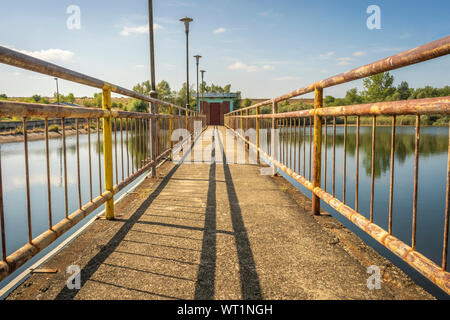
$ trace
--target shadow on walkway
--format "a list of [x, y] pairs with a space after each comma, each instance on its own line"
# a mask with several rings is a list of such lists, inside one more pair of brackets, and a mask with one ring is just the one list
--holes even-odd
[[[224, 233], [234, 236], [239, 266], [239, 272], [242, 296], [243, 300], [255, 300], [262, 299], [261, 289], [253, 255], [238, 200], [232, 177], [230, 168], [227, 164], [225, 152], [223, 152], [223, 167], [231, 217], [233, 232], [218, 230], [216, 222], [217, 214], [216, 183], [216, 172], [217, 168], [215, 159], [216, 153], [215, 148], [216, 142], [223, 151], [223, 144], [219, 131], [215, 127], [212, 136], [211, 160], [209, 175], [204, 227], [200, 228], [163, 222], [141, 221], [140, 219], [165, 188], [181, 165], [177, 165], [168, 173], [157, 187], [130, 217], [107, 244], [86, 265], [81, 271], [81, 289], [89, 281], [99, 282], [91, 278], [102, 265], [109, 265], [105, 262], [111, 254], [118, 251], [118, 247], [125, 239], [127, 235], [137, 223], [143, 223], [148, 225], [161, 226], [190, 230], [203, 231], [203, 235], [200, 256], [200, 263], [195, 284], [194, 299], [205, 300], [215, 299], [215, 285], [217, 257], [217, 233]], [[73, 290], [65, 287], [56, 296], [57, 300], [67, 300], [74, 299], [80, 290]], [[177, 298], [165, 295], [143, 291], [142, 292], [168, 298]], [[123, 266], [119, 268], [141, 271], [127, 266]], [[182, 277], [178, 274], [178, 279], [189, 280]], [[167, 276], [162, 274], [152, 273], [156, 275]], [[166, 259], [168, 264], [170, 259]], [[137, 291], [138, 289], [131, 289]]]

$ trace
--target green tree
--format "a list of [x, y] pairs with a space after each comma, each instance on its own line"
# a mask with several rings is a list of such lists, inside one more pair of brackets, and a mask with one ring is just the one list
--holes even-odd
[[127, 111], [134, 112], [148, 112], [149, 108], [149, 106], [147, 102], [141, 100], [135, 99], [131, 99], [133, 100], [130, 100], [127, 107]]
[[38, 102], [41, 100], [41, 96], [37, 94], [36, 94], [32, 96], [31, 99], [33, 101], [37, 103]]
[[387, 97], [391, 95], [395, 92], [395, 88], [393, 87], [394, 77], [388, 72], [377, 74], [364, 79], [363, 82], [365, 89], [362, 93], [363, 98], [367, 102], [379, 102], [384, 101]]
[[100, 108], [101, 106], [102, 108], [102, 93], [94, 93], [94, 104], [95, 106]]
[[245, 108], [251, 106], [252, 104], [252, 100], [251, 100], [247, 98], [245, 99], [244, 99], [243, 103], [243, 107]]
[[69, 93], [65, 98], [65, 102], [67, 102], [74, 103], [75, 101], [75, 97], [73, 93]]
[[332, 96], [326, 96], [323, 101], [324, 105], [326, 106], [330, 106], [335, 102], [335, 98]]
[[[176, 94], [176, 104], [179, 106], [185, 107], [187, 103], [187, 98], [186, 100], [187, 94], [187, 87], [186, 83], [183, 83], [182, 87]], [[191, 84], [189, 92], [190, 100], [190, 108], [194, 110], [196, 105], [195, 98], [196, 93], [193, 87]]]
[[361, 104], [363, 100], [361, 96], [359, 94], [357, 88], [352, 88], [346, 92], [345, 101], [346, 99], [346, 104], [352, 105], [353, 104]]
[[151, 87], [149, 80], [146, 81], [136, 85], [133, 87], [133, 91], [134, 91], [141, 94], [148, 96], [150, 95]]
[[408, 82], [404, 81], [402, 81], [400, 85], [397, 87], [397, 91], [399, 95], [400, 100], [407, 100], [410, 96], [411, 93]]
[[158, 99], [171, 103], [175, 102], [174, 101], [173, 93], [168, 82], [164, 80], [161, 81], [161, 82], [157, 84], [156, 89], [156, 90], [158, 93]]

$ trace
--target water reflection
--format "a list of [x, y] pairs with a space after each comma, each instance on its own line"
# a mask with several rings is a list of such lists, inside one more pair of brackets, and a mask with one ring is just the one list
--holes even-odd
[[[447, 127], [422, 127], [420, 134], [418, 185], [417, 250], [440, 266], [442, 259], [443, 238], [444, 222], [448, 142], [449, 138]], [[411, 246], [412, 214], [414, 173], [415, 137], [415, 127], [397, 127], [395, 139], [394, 202], [393, 211], [393, 235]], [[377, 127], [376, 132], [375, 157], [374, 222], [386, 230], [388, 226], [390, 171], [391, 127]], [[372, 151], [372, 127], [360, 127], [359, 212], [369, 219], [370, 207]], [[295, 136], [280, 132], [281, 148], [285, 150], [287, 165], [309, 179], [309, 130], [307, 126], [305, 139], [303, 139], [303, 128], [299, 131], [300, 135], [295, 144]], [[354, 208], [355, 199], [356, 145], [356, 127], [347, 127], [346, 156], [346, 204]], [[336, 127], [335, 184], [335, 190], [336, 198], [343, 200], [344, 176], [343, 162], [344, 158], [344, 127]], [[325, 187], [325, 163], [327, 168], [326, 183], [326, 191], [332, 194], [333, 176], [333, 127], [329, 125], [327, 135], [327, 158], [325, 162], [325, 152], [322, 152], [322, 187]], [[305, 163], [305, 172], [303, 171], [304, 161], [304, 150], [306, 150]], [[302, 186], [297, 185], [304, 193], [309, 194]], [[331, 208], [323, 204], [326, 210], [333, 212]], [[326, 141], [324, 133], [322, 142]]]

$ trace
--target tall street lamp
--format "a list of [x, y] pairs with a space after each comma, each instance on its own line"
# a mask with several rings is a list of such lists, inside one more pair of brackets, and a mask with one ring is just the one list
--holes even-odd
[[[153, 5], [152, 0], [148, 0], [149, 22], [149, 31], [150, 65], [150, 82], [151, 87], [150, 96], [153, 98], [157, 98], [158, 94], [156, 90], [155, 69], [154, 44], [154, 33], [153, 10]], [[159, 122], [152, 118], [150, 121], [150, 150], [151, 160], [155, 159], [158, 154], [159, 141], [157, 133], [159, 129]], [[157, 104], [151, 102], [149, 105], [149, 112], [153, 114], [159, 113], [159, 109]], [[156, 177], [156, 167], [152, 167], [151, 173], [151, 177]]]
[[186, 39], [186, 50], [187, 78], [187, 99], [186, 108], [189, 109], [190, 102], [189, 99], [190, 94], [189, 81], [189, 52], [188, 54], [189, 48], [189, 41], [188, 37], [189, 31], [189, 23], [193, 21], [193, 19], [191, 18], [185, 17], [179, 20], [182, 22], [184, 22], [185, 27]]
[[197, 81], [197, 95], [196, 93], [197, 101], [197, 111], [200, 112], [199, 95], [199, 61], [202, 56], [198, 55], [193, 56], [196, 58], [196, 63]]
[[59, 78], [54, 78], [55, 82], [56, 80], [57, 95], [57, 104], [60, 105], [59, 94], [58, 79]]
[[203, 86], [204, 80], [204, 73], [207, 71], [203, 70], [200, 70], [201, 74], [201, 79], [202, 79], [201, 84], [202, 98], [202, 102], [204, 99], [204, 84]]

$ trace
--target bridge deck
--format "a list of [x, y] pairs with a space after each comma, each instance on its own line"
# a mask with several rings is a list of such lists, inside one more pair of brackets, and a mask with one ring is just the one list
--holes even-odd
[[[115, 221], [97, 220], [79, 237], [45, 264], [43, 268], [58, 268], [57, 274], [34, 274], [10, 295], [9, 299], [228, 299], [382, 299], [430, 298], [430, 296], [412, 282], [405, 274], [374, 252], [330, 216], [312, 217], [309, 212], [309, 201], [282, 179], [260, 174], [261, 166], [216, 163], [210, 164], [180, 164], [166, 163], [160, 170], [158, 179], [146, 179], [136, 190], [121, 201], [116, 208], [118, 216]], [[366, 283], [368, 277], [367, 266], [375, 263], [381, 267], [385, 281], [380, 290], [368, 290]], [[68, 265], [79, 265], [81, 269], [81, 290], [70, 290], [65, 286], [68, 275], [65, 271]], [[210, 128], [203, 134], [214, 133], [216, 146], [223, 145], [224, 127]], [[212, 143], [209, 137], [200, 148], [205, 149]]]

